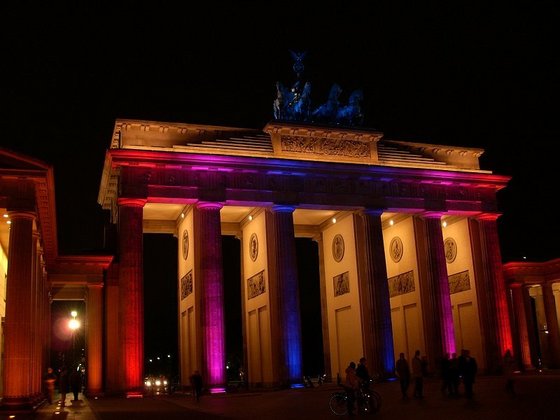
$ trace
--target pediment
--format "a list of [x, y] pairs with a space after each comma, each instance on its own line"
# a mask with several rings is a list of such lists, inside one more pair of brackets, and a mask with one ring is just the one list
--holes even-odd
[[28, 171], [42, 171], [47, 170], [50, 166], [42, 161], [32, 158], [22, 154], [11, 151], [6, 149], [0, 148], [0, 169], [3, 170]]

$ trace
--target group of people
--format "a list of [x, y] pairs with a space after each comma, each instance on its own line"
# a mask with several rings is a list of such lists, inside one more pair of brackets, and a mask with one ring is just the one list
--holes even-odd
[[[367, 389], [371, 381], [371, 377], [368, 370], [365, 357], [361, 357], [357, 366], [353, 360], [346, 369], [346, 379], [344, 385], [347, 395], [347, 407], [349, 416], [354, 414], [354, 405], [360, 394], [359, 392], [362, 387]], [[357, 403], [360, 403], [359, 399]]]
[[61, 406], [65, 407], [66, 395], [70, 389], [74, 397], [73, 401], [79, 401], [79, 393], [82, 392], [82, 374], [78, 366], [70, 373], [65, 365], [60, 368], [58, 378], [53, 369], [49, 367], [45, 376], [46, 392], [47, 400], [50, 405], [54, 402], [54, 391], [56, 382], [58, 382], [58, 390], [59, 388]]

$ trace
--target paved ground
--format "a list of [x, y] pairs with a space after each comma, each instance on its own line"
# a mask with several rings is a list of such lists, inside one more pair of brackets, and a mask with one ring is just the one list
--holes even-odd
[[[45, 420], [50, 419], [90, 420], [197, 419], [264, 419], [268, 420], [329, 419], [337, 418], [329, 411], [328, 402], [331, 393], [338, 389], [335, 384], [326, 384], [321, 387], [256, 393], [239, 392], [222, 395], [204, 395], [197, 404], [190, 395], [178, 395], [137, 399], [111, 398], [88, 399], [83, 398], [79, 404], [66, 407], [61, 411], [56, 409], [54, 405], [44, 406], [34, 415], [17, 415], [16, 419]], [[560, 371], [521, 375], [516, 378], [516, 397], [512, 398], [504, 392], [505, 380], [501, 377], [479, 377], [474, 388], [475, 396], [471, 401], [463, 397], [449, 398], [441, 394], [439, 380], [427, 379], [425, 385], [425, 398], [421, 400], [412, 399], [402, 400], [397, 382], [377, 384], [375, 388], [383, 397], [383, 404], [379, 413], [368, 417], [386, 420], [413, 418], [417, 420], [438, 419], [468, 420], [504, 419], [543, 420], [560, 418]], [[8, 419], [7, 415], [0, 414], [0, 420]]]

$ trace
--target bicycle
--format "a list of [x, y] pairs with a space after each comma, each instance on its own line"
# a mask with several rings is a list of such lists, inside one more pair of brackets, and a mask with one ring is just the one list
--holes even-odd
[[[377, 391], [370, 389], [366, 384], [361, 386], [357, 392], [357, 397], [356, 399], [359, 412], [363, 414], [375, 413], [380, 410], [382, 401], [381, 396]], [[348, 397], [346, 390], [340, 390], [342, 391], [337, 391], [332, 394], [329, 400], [329, 406], [333, 414], [340, 416], [346, 415], [348, 413], [348, 409], [347, 405]]]

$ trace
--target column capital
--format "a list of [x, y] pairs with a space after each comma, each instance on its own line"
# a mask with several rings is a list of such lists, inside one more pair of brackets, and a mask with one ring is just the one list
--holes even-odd
[[273, 205], [270, 209], [271, 211], [281, 213], [292, 213], [295, 211], [295, 207], [294, 206], [286, 205]]
[[147, 199], [139, 198], [125, 198], [122, 197], [118, 198], [118, 205], [121, 206], [142, 207], [144, 207], [147, 202]]
[[28, 219], [35, 220], [36, 218], [36, 213], [31, 211], [13, 210], [8, 210], [8, 214], [10, 219]]
[[384, 210], [383, 209], [373, 208], [366, 208], [360, 211], [360, 213], [364, 215], [372, 216], [376, 216], [380, 217], [384, 212]]
[[200, 201], [195, 204], [195, 205], [197, 209], [212, 210], [212, 209], [217, 210], [221, 210], [223, 207], [223, 203], [217, 202], [212, 202]]
[[473, 217], [477, 220], [490, 221], [496, 221], [500, 216], [501, 218], [502, 213], [482, 213], [475, 216]]

